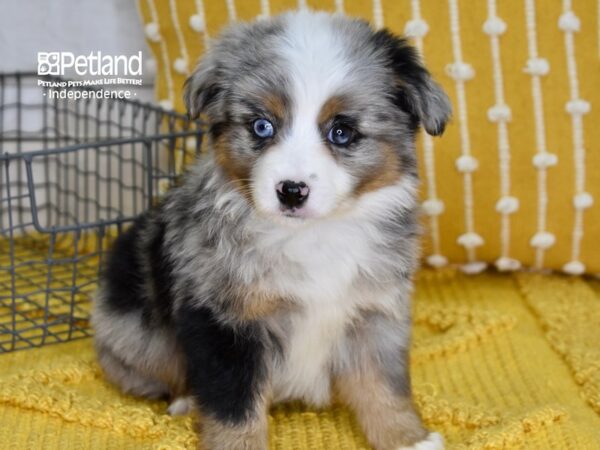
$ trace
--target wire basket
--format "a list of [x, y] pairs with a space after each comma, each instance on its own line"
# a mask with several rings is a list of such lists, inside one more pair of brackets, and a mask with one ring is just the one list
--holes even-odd
[[158, 195], [174, 183], [186, 162], [200, 152], [202, 131], [200, 124], [182, 115], [140, 102], [122, 99], [50, 99], [38, 85], [38, 79], [59, 80], [55, 77], [41, 77], [36, 74], [0, 74], [0, 353], [90, 336], [89, 317], [91, 302], [107, 248], [125, 225], [154, 203]]

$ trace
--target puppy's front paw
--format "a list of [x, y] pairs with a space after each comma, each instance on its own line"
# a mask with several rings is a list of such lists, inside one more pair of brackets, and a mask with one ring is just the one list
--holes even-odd
[[443, 437], [439, 433], [435, 432], [431, 432], [425, 439], [416, 443], [412, 446], [406, 447], [406, 446], [398, 448], [397, 450], [444, 450], [444, 444]]
[[167, 410], [167, 413], [172, 416], [176, 416], [185, 415], [189, 414], [192, 410], [193, 404], [192, 398], [188, 397], [178, 397], [170, 404]]

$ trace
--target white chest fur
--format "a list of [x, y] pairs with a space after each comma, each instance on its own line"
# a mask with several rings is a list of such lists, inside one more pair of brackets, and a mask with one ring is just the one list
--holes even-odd
[[[358, 315], [360, 310], [372, 307], [394, 311], [398, 292], [389, 279], [389, 267], [400, 263], [394, 250], [382, 250], [381, 244], [383, 237], [377, 218], [389, 211], [404, 206], [412, 206], [415, 187], [403, 181], [397, 185], [363, 196], [361, 203], [355, 206], [352, 214], [343, 219], [326, 221], [313, 226], [293, 230], [286, 228], [266, 231], [256, 243], [256, 248], [266, 261], [277, 261], [276, 268], [264, 276], [264, 287], [271, 292], [299, 303], [299, 308], [290, 313], [284, 333], [284, 361], [275, 368], [273, 387], [276, 400], [300, 398], [318, 405], [328, 402], [330, 395], [330, 380], [332, 360], [344, 344], [344, 338], [348, 324]], [[380, 292], [372, 292], [372, 288], [362, 285], [366, 276], [382, 287]]]
[[291, 312], [289, 318], [289, 328], [285, 330], [285, 360], [277, 367], [273, 379], [275, 400], [299, 398], [314, 404], [323, 405], [329, 401], [331, 361], [343, 341], [346, 328], [360, 307], [376, 299], [361, 297], [355, 285], [359, 272], [373, 266], [378, 260], [372, 240], [366, 229], [355, 224], [342, 222], [328, 227], [295, 236], [278, 249], [279, 255], [298, 271], [278, 271], [269, 279], [269, 284], [280, 293], [296, 299], [300, 304], [298, 310]]
[[293, 319], [291, 329], [286, 343], [285, 358], [282, 364], [275, 368], [273, 379], [273, 390], [276, 401], [292, 399], [301, 399], [316, 405], [324, 405], [328, 403], [330, 396], [330, 362], [336, 346], [343, 337], [344, 327], [348, 320], [348, 315], [335, 311], [330, 307], [319, 308], [309, 307]]

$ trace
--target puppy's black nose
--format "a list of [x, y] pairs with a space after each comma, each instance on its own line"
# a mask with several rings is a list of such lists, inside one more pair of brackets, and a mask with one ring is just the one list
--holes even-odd
[[287, 180], [277, 184], [276, 187], [277, 195], [280, 202], [285, 206], [289, 208], [299, 207], [307, 200], [309, 193], [309, 187], [303, 182], [297, 183], [293, 181]]

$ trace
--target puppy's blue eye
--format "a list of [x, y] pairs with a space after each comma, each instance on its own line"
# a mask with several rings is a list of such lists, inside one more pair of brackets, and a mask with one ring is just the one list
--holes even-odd
[[266, 119], [256, 119], [253, 124], [253, 130], [256, 136], [263, 138], [268, 138], [274, 136], [274, 128], [271, 122]]
[[343, 125], [335, 125], [330, 129], [328, 133], [327, 138], [332, 144], [340, 146], [346, 146], [350, 144], [354, 138], [355, 133], [353, 129], [347, 126]]

